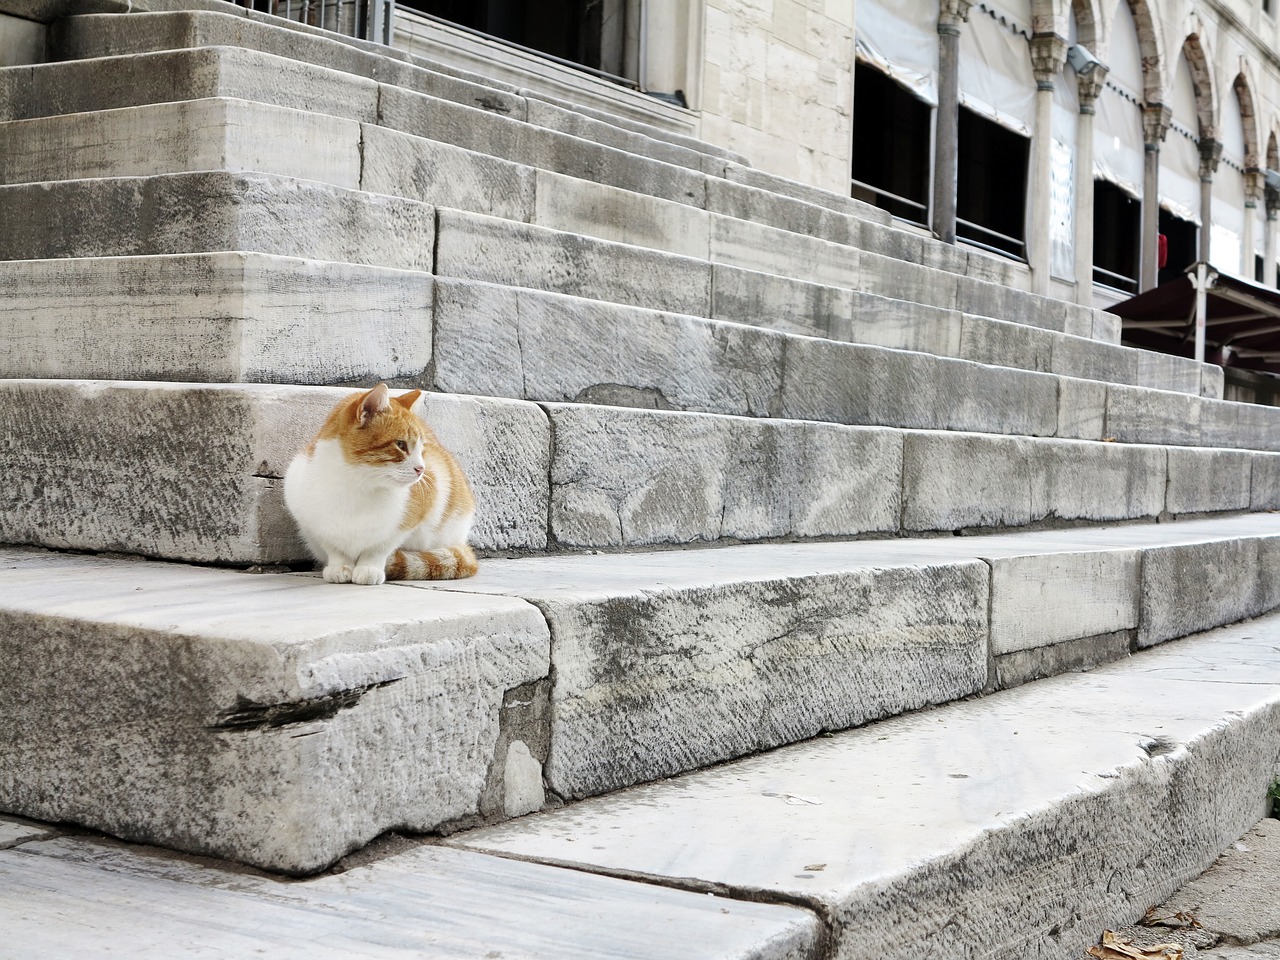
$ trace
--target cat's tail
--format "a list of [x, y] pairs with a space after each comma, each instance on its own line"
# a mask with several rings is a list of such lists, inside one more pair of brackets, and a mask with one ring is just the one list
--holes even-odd
[[422, 551], [398, 550], [388, 559], [385, 572], [387, 580], [444, 580], [470, 577], [477, 572], [477, 561], [471, 546], [464, 544]]

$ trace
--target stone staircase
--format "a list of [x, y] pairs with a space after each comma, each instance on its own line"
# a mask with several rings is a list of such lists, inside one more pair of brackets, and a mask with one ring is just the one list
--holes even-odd
[[[370, 896], [407, 871], [415, 884], [479, 884], [501, 899], [542, 884], [557, 897], [629, 904], [638, 885], [497, 860], [493, 853], [671, 886], [644, 910], [690, 910], [688, 931], [617, 955], [762, 957], [1063, 956], [1163, 898], [1253, 824], [1280, 763], [1280, 624], [1230, 625], [1280, 606], [1280, 409], [1221, 401], [1221, 369], [1120, 346], [1115, 316], [1028, 293], [1013, 265], [895, 228], [878, 209], [762, 173], [708, 144], [213, 1], [148, 0], [127, 13], [84, 13], [49, 23], [50, 62], [0, 71], [0, 413], [5, 490], [0, 522], [0, 717], [13, 735], [0, 764], [0, 810], [288, 874], [311, 875], [390, 831], [451, 835], [451, 845], [371, 863]], [[341, 395], [377, 381], [429, 388], [428, 417], [473, 478], [479, 509], [473, 543], [487, 556], [475, 580], [341, 589], [300, 573], [306, 555], [281, 500], [282, 471]], [[560, 956], [607, 956], [586, 918], [560, 931]], [[685, 889], [775, 905], [733, 904], [714, 923]], [[502, 939], [483, 910], [450, 943]], [[317, 879], [296, 896], [341, 911], [332, 883]], [[0, 870], [22, 890], [24, 856], [0, 857]]]

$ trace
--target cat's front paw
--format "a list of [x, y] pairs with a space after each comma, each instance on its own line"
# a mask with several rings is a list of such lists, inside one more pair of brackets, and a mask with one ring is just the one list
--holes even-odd
[[323, 578], [326, 582], [333, 583], [351, 583], [353, 579], [353, 569], [351, 566], [342, 564], [330, 564], [325, 567], [323, 571]]
[[362, 565], [354, 568], [350, 577], [350, 582], [365, 585], [376, 585], [384, 583], [386, 579], [384, 567], [378, 566]]

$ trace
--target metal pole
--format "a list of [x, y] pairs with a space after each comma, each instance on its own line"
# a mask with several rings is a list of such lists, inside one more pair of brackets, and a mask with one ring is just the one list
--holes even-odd
[[1195, 348], [1194, 359], [1200, 363], [1204, 363], [1207, 317], [1208, 264], [1202, 260], [1197, 264], [1193, 282], [1196, 290], [1195, 313]]

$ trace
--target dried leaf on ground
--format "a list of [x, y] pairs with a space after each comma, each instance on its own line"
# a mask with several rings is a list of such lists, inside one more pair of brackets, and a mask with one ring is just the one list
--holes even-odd
[[1103, 933], [1101, 943], [1090, 948], [1085, 952], [1098, 960], [1183, 960], [1184, 952], [1182, 946], [1170, 943], [1151, 946], [1141, 946], [1134, 944], [1131, 939], [1118, 937], [1113, 931], [1108, 930]]
[[1139, 923], [1144, 926], [1151, 927], [1159, 926], [1174, 929], [1203, 929], [1203, 924], [1192, 915], [1184, 911], [1179, 911], [1171, 915], [1163, 917], [1159, 915], [1156, 907], [1151, 907]]

